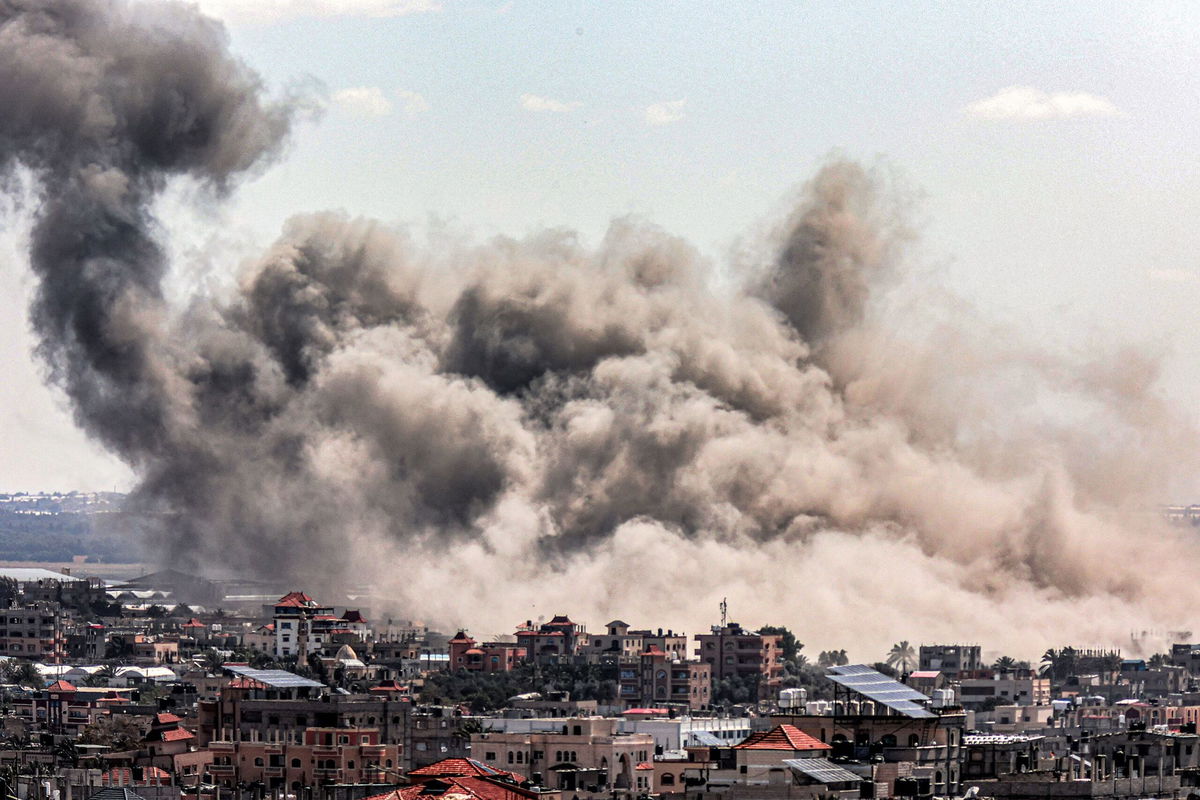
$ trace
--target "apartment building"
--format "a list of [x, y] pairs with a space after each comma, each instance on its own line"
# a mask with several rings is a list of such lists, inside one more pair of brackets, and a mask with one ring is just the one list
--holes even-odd
[[371, 728], [312, 727], [304, 729], [301, 741], [213, 741], [208, 745], [214, 760], [208, 767], [209, 781], [227, 788], [242, 784], [261, 783], [268, 791], [297, 790], [306, 787], [331, 784], [395, 783], [402, 769], [399, 745], [381, 743], [379, 730]]
[[442, 758], [468, 756], [468, 739], [459, 732], [461, 713], [456, 709], [433, 706], [414, 706], [410, 698], [399, 693], [380, 692], [368, 694], [328, 694], [323, 685], [284, 672], [272, 686], [273, 677], [262, 678], [263, 671], [246, 671], [258, 674], [260, 678], [238, 677], [222, 688], [217, 700], [199, 702], [198, 740], [203, 744], [213, 741], [265, 741], [302, 743], [308, 728], [350, 728], [379, 731], [379, 743], [399, 746], [399, 769], [406, 770], [432, 763]]
[[743, 629], [738, 623], [729, 623], [723, 627], [715, 625], [709, 634], [696, 635], [699, 646], [695, 654], [701, 661], [710, 665], [712, 681], [717, 681], [732, 677], [757, 681], [760, 700], [776, 696], [783, 676], [781, 641], [782, 636], [773, 634], [761, 634]]
[[528, 619], [516, 632], [517, 645], [523, 649], [527, 660], [545, 664], [569, 660], [580, 654], [581, 650], [587, 646], [588, 638], [585, 627], [572, 621], [565, 615], [557, 615], [548, 622], [536, 624]]
[[669, 654], [677, 655], [682, 659], [686, 659], [688, 648], [688, 637], [685, 633], [659, 628], [655, 631], [649, 630], [633, 630], [628, 623], [620, 620], [612, 620], [605, 627], [605, 632], [601, 634], [591, 634], [586, 645], [581, 648], [581, 652], [591, 663], [614, 663], [618, 661], [637, 661], [641, 654], [651, 647], [655, 647]]
[[933, 645], [921, 645], [919, 649], [919, 671], [940, 671], [947, 678], [952, 680], [957, 679], [965, 673], [972, 674], [984, 669], [981, 646], [953, 644], [949, 645]]
[[66, 636], [61, 608], [55, 603], [36, 603], [22, 606], [15, 606], [0, 610], [0, 655], [12, 657], [33, 659], [41, 662], [59, 664], [66, 658]]
[[988, 678], [964, 678], [960, 680], [958, 688], [959, 700], [964, 708], [976, 709], [986, 703], [993, 704], [997, 701], [1003, 704], [1011, 704], [1025, 706], [1036, 706], [1049, 705], [1051, 698], [1051, 687], [1049, 678], [1034, 677], [1030, 672], [1024, 677], [1016, 677], [1009, 672]]
[[652, 644], [647, 650], [639, 655], [636, 661], [622, 664], [618, 667], [618, 702], [626, 709], [666, 704], [684, 705], [690, 710], [704, 710], [711, 706], [712, 666], [704, 661], [683, 661], [678, 653], [667, 653]]

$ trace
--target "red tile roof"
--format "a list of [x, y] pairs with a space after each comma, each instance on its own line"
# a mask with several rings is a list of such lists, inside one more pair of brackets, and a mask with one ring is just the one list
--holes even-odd
[[830, 745], [826, 744], [803, 732], [794, 726], [783, 723], [768, 731], [761, 731], [752, 735], [742, 742], [734, 746], [734, 749], [746, 749], [792, 751], [825, 750], [832, 749]]
[[389, 682], [381, 684], [368, 690], [370, 692], [382, 693], [399, 692], [407, 692], [409, 691], [408, 687], [400, 684], [397, 681], [393, 680]]
[[370, 797], [365, 800], [420, 800], [442, 797], [458, 800], [525, 800], [539, 797], [536, 792], [492, 778], [484, 777], [449, 777], [432, 779], [426, 782], [412, 786], [400, 788], [387, 793]]
[[441, 778], [482, 776], [501, 777], [510, 779], [520, 783], [527, 780], [524, 776], [514, 773], [496, 769], [476, 760], [468, 758], [446, 758], [432, 764], [415, 769], [406, 774], [411, 778], [428, 778], [437, 777]]
[[154, 724], [159, 725], [177, 724], [182, 722], [182, 718], [168, 712], [163, 712], [155, 715]]
[[347, 609], [342, 618], [348, 622], [353, 623], [360, 623], [365, 624], [368, 622], [359, 609]]
[[193, 617], [187, 622], [182, 625], [183, 628], [202, 628], [207, 627], [196, 618]]
[[47, 691], [54, 692], [76, 692], [76, 687], [67, 681], [61, 679], [47, 687]]
[[166, 742], [177, 741], [184, 741], [194, 738], [194, 734], [182, 728], [176, 728], [163, 731], [161, 734], [161, 739]]
[[653, 764], [649, 762], [639, 762], [634, 769], [640, 771], [653, 770]]
[[273, 605], [277, 606], [300, 607], [306, 607], [314, 605], [315, 601], [311, 597], [300, 591], [292, 591], [281, 598]]

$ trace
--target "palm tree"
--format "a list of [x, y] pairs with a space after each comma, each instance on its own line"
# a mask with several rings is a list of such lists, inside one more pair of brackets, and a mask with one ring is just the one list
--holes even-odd
[[906, 639], [893, 645], [886, 660], [886, 663], [904, 673], [911, 671], [911, 667], [916, 661], [916, 655], [914, 649]]
[[43, 688], [46, 684], [45, 680], [32, 662], [28, 661], [9, 661], [4, 667], [3, 674], [4, 680], [9, 683], [22, 685], [37, 688]]
[[1059, 660], [1059, 652], [1051, 647], [1043, 654], [1039, 668], [1039, 674], [1043, 676], [1049, 676], [1053, 677], [1055, 667]]
[[203, 653], [200, 660], [200, 664], [207, 674], [214, 675], [220, 674], [221, 669], [225, 662], [221, 654], [215, 648], [210, 648]]
[[1148, 666], [1153, 669], [1160, 668], [1169, 664], [1170, 662], [1170, 655], [1163, 653], [1156, 653], [1149, 658], [1148, 662]]
[[1007, 656], [1000, 656], [992, 665], [993, 670], [1000, 673], [1006, 673], [1014, 671], [1017, 667], [1018, 662], [1014, 658]]

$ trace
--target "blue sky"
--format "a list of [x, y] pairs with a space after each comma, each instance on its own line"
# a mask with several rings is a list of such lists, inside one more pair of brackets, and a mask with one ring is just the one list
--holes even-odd
[[[227, 20], [234, 49], [276, 89], [316, 79], [329, 99], [322, 119], [300, 125], [284, 158], [208, 216], [166, 203], [164, 227], [182, 258], [217, 241], [230, 261], [209, 264], [209, 279], [232, 281], [238, 260], [271, 240], [288, 215], [330, 208], [420, 227], [433, 217], [479, 238], [566, 225], [595, 242], [613, 217], [635, 212], [689, 239], [717, 261], [747, 232], [778, 215], [797, 186], [833, 153], [888, 165], [919, 198], [920, 255], [945, 285], [988, 315], [1081, 348], [1098, 337], [1149, 344], [1167, 351], [1166, 389], [1184, 403], [1200, 388], [1200, 334], [1191, 318], [1200, 292], [1200, 157], [1195, 146], [1200, 123], [1200, 6], [1186, 3], [652, 3], [632, 2], [482, 3], [422, 0], [205, 0], [200, 7]], [[12, 369], [0, 390], [0, 419], [9, 456], [0, 463], [0, 489], [101, 488], [128, 483], [127, 472], [76, 434], [60, 400], [41, 385], [21, 318], [29, 288], [16, 224], [5, 229], [0, 298], [7, 312], [0, 352]]]

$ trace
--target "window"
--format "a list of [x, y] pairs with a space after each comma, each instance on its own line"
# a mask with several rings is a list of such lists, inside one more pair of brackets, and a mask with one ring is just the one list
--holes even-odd
[[573, 735], [577, 736], [582, 735], [582, 726], [578, 725], [574, 725], [572, 731]]
[[301, 760], [298, 758], [292, 758], [291, 761], [291, 768], [301, 768], [302, 766]]
[[[485, 760], [490, 761], [496, 761], [496, 753], [493, 751], [485, 752]], [[389, 759], [388, 765], [391, 766], [391, 763]]]
[[256, 757], [254, 760], [254, 766], [260, 767], [264, 766], [264, 760], [260, 757]]
[[507, 763], [511, 765], [514, 763], [514, 754], [511, 750], [507, 754]]
[[347, 762], [347, 768], [350, 769], [354, 769], [355, 767], [355, 763], [352, 759]]

